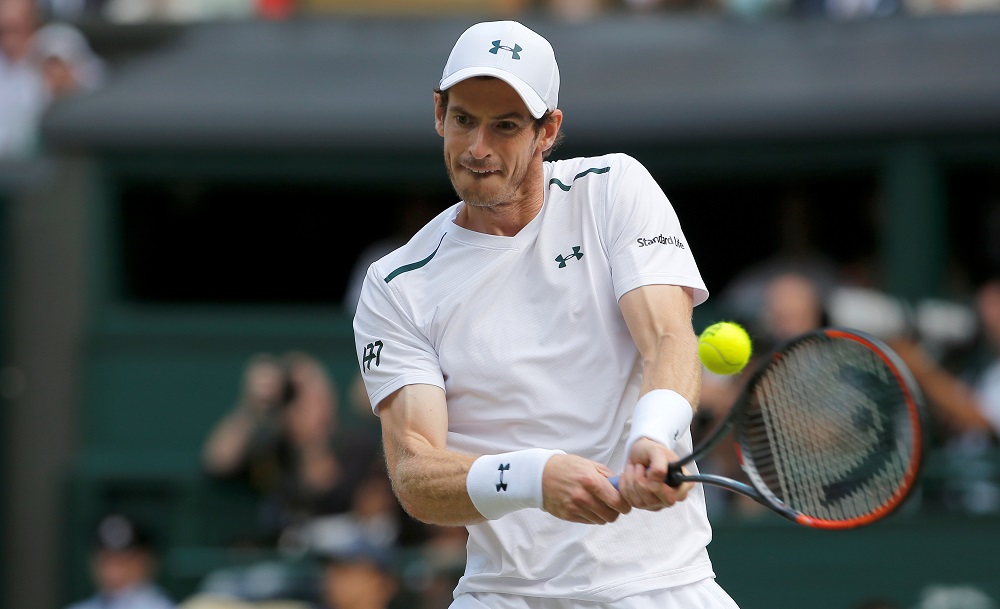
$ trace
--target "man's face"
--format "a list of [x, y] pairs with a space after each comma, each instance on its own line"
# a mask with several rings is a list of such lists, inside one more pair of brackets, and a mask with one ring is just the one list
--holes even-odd
[[396, 594], [398, 587], [396, 580], [373, 564], [363, 561], [332, 564], [326, 567], [322, 590], [324, 600], [332, 607], [343, 608], [386, 606]]
[[98, 587], [103, 593], [117, 593], [129, 587], [145, 583], [152, 580], [153, 574], [153, 558], [147, 551], [138, 549], [127, 549], [123, 550], [101, 549], [93, 558], [93, 568], [95, 580]]
[[795, 275], [782, 275], [772, 280], [766, 291], [764, 316], [767, 328], [773, 339], [780, 341], [787, 340], [805, 332], [818, 328], [822, 323], [822, 304], [817, 289], [809, 279]]
[[451, 87], [448, 92], [448, 108], [436, 108], [436, 128], [444, 140], [444, 159], [449, 176], [458, 195], [469, 206], [481, 208], [497, 208], [526, 198], [541, 186], [533, 178], [541, 166], [533, 167], [533, 161], [541, 159], [542, 153], [551, 142], [546, 143], [546, 129], [536, 133], [533, 119], [523, 101], [511, 87], [501, 80], [493, 78], [470, 78]]
[[29, 53], [31, 45], [31, 39], [37, 25], [33, 5], [30, 0], [0, 0], [0, 52], [12, 60], [18, 61]]

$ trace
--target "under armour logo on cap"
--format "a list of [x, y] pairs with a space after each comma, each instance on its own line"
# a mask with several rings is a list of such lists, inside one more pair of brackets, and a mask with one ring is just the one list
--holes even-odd
[[513, 60], [519, 60], [520, 58], [519, 53], [524, 49], [516, 43], [513, 47], [507, 46], [502, 46], [500, 40], [496, 40], [492, 42], [493, 48], [489, 50], [490, 53], [497, 54], [501, 48], [511, 52]]
[[558, 67], [552, 47], [548, 41], [537, 33], [517, 21], [493, 21], [474, 24], [461, 35], [453, 48], [445, 66], [439, 88], [445, 90], [466, 79], [479, 76], [489, 76], [503, 80], [517, 92], [533, 117], [538, 118], [557, 107], [560, 80]]

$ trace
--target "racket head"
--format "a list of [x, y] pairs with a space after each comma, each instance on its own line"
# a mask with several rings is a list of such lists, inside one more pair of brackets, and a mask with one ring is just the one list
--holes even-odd
[[751, 376], [732, 415], [734, 437], [741, 466], [749, 481], [770, 507], [799, 524], [824, 529], [846, 529], [868, 525], [889, 515], [904, 503], [919, 479], [925, 445], [926, 411], [921, 391], [904, 363], [884, 342], [861, 331], [843, 328], [822, 328], [800, 336], [775, 349]]

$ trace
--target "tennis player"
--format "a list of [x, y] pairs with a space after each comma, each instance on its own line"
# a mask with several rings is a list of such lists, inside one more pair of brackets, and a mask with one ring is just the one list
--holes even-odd
[[[707, 547], [712, 535], [701, 487], [663, 485], [668, 461], [691, 448], [689, 426], [702, 383], [691, 310], [709, 296], [671, 203], [643, 165], [623, 154], [555, 161], [543, 160], [559, 138], [563, 115], [558, 108], [559, 72], [552, 47], [544, 38], [516, 21], [476, 23], [460, 36], [449, 57], [435, 95], [435, 128], [443, 138], [445, 167], [461, 201], [437, 216], [404, 245], [369, 266], [354, 323], [363, 379], [382, 428], [387, 464], [399, 501], [413, 517], [431, 524], [468, 526], [467, 567], [455, 590], [452, 609], [688, 609], [737, 607], [716, 582]], [[620, 493], [607, 479], [620, 472]]]

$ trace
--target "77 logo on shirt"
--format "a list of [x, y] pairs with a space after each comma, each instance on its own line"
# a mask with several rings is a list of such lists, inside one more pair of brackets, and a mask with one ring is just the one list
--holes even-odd
[[377, 340], [371, 343], [370, 343], [365, 346], [362, 357], [362, 369], [366, 371], [370, 370], [373, 360], [376, 367], [380, 366], [380, 356], [383, 345], [383, 341]]

